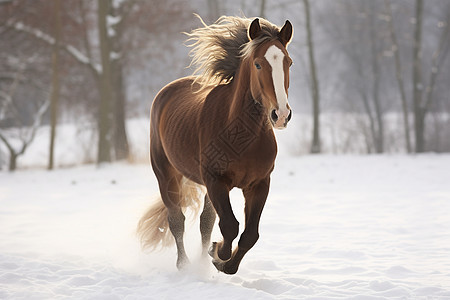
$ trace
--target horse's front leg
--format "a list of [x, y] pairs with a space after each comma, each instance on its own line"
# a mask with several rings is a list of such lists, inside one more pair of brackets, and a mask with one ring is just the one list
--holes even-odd
[[259, 223], [262, 211], [269, 191], [270, 177], [267, 178], [250, 186], [250, 187], [243, 189], [245, 200], [245, 228], [239, 240], [238, 247], [233, 252], [231, 259], [221, 265], [216, 265], [217, 268], [227, 274], [235, 274], [237, 271], [240, 263], [245, 254], [252, 248], [259, 238]]
[[231, 206], [229, 196], [229, 189], [226, 184], [217, 181], [207, 186], [207, 192], [219, 218], [219, 225], [223, 238], [222, 242], [213, 243], [209, 253], [213, 258], [213, 262], [217, 263], [218, 262], [222, 263], [229, 260], [231, 258], [232, 250], [232, 243], [239, 233], [239, 223], [236, 219]]

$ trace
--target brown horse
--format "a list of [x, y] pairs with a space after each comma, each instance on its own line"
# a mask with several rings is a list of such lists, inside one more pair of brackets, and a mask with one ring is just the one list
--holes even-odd
[[[228, 274], [235, 274], [243, 257], [259, 238], [258, 228], [261, 214], [269, 191], [270, 175], [274, 167], [277, 149], [273, 128], [284, 129], [292, 116], [287, 99], [289, 83], [289, 68], [292, 63], [286, 48], [292, 37], [292, 25], [288, 20], [281, 29], [265, 20], [222, 16], [215, 24], [197, 29], [188, 34], [192, 47], [193, 65], [197, 65], [196, 76], [182, 78], [170, 83], [161, 90], [154, 100], [151, 113], [150, 146], [151, 164], [158, 181], [162, 201], [152, 206], [139, 222], [138, 231], [143, 247], [167, 246], [172, 239], [168, 234], [168, 227], [175, 239], [178, 254], [177, 267], [181, 268], [188, 263], [183, 241], [185, 216], [183, 209], [197, 203], [195, 210], [199, 210], [199, 190], [193, 183], [206, 187], [203, 210], [200, 216], [200, 227], [204, 254], [209, 253], [215, 266], [218, 270]], [[242, 189], [245, 200], [245, 228], [233, 252], [232, 243], [239, 233], [239, 224], [233, 213], [228, 193], [235, 187]], [[219, 218], [219, 226], [224, 240], [209, 245], [216, 214]]]

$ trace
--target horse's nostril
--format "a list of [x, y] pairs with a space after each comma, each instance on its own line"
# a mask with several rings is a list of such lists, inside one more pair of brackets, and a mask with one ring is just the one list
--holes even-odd
[[276, 109], [272, 110], [271, 115], [272, 120], [275, 122], [278, 120], [278, 115], [276, 114], [276, 110], [274, 110]]
[[290, 120], [292, 116], [292, 111], [291, 109], [287, 118], [287, 121], [291, 121]]

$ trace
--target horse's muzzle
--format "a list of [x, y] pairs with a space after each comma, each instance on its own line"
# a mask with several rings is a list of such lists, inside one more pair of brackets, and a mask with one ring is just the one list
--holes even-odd
[[271, 111], [270, 118], [274, 128], [279, 129], [283, 129], [287, 127], [287, 123], [291, 120], [292, 116], [292, 110], [290, 109], [282, 111], [275, 109]]

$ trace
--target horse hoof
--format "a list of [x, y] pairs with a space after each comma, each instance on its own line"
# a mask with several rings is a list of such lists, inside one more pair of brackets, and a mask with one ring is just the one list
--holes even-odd
[[223, 268], [222, 272], [228, 275], [233, 275], [237, 273], [238, 268], [234, 266], [232, 266], [228, 263], [224, 265]]
[[214, 265], [219, 272], [222, 272], [226, 274], [231, 275], [235, 274], [237, 271], [237, 267], [232, 265], [230, 261], [214, 260], [212, 260], [213, 265]]
[[178, 270], [180, 271], [186, 269], [187, 266], [190, 265], [190, 262], [188, 258], [184, 258], [186, 259], [181, 259], [177, 260], [177, 261], [176, 265]]
[[222, 272], [226, 274], [234, 274], [237, 272], [237, 268], [231, 267], [230, 266], [230, 262], [229, 264], [230, 259], [226, 260], [222, 260], [218, 255], [218, 244], [215, 242], [213, 242], [210, 248], [208, 253], [212, 258], [212, 262], [213, 264], [219, 272]]

